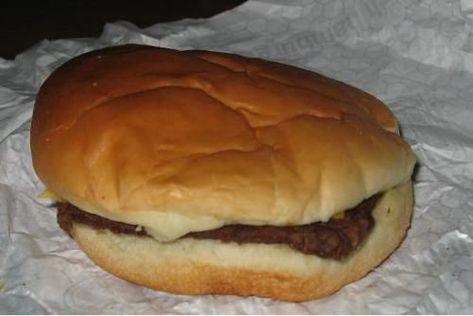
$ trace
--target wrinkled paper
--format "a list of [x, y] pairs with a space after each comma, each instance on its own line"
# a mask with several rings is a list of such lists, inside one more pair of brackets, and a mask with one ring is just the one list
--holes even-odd
[[[0, 59], [0, 313], [175, 313], [228, 313], [333, 313], [391, 313], [473, 313], [473, 12], [473, 1], [303, 1], [261, 0], [248, 2], [232, 10], [208, 19], [188, 19], [141, 29], [126, 21], [106, 24], [100, 38], [70, 39], [40, 42], [11, 61]], [[55, 68], [76, 55], [95, 49], [126, 43], [139, 43], [179, 49], [203, 49], [230, 52], [276, 60], [316, 71], [366, 90], [384, 101], [398, 115], [404, 137], [412, 146], [418, 160], [415, 178], [415, 208], [412, 225], [403, 244], [389, 259], [363, 279], [347, 286], [330, 297], [303, 303], [290, 303], [252, 297], [220, 296], [179, 296], [146, 289], [116, 278], [96, 267], [56, 225], [55, 211], [37, 195], [44, 189], [32, 169], [29, 147], [29, 127], [35, 96], [41, 83]]]

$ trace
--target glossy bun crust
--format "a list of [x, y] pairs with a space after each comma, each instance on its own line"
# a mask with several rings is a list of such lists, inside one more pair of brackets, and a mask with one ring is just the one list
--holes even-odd
[[[64, 64], [49, 77], [39, 91], [32, 120], [31, 147], [34, 169], [48, 189], [81, 209], [116, 221], [143, 226], [152, 237], [117, 234], [75, 223], [71, 234], [89, 257], [100, 266], [120, 277], [142, 285], [175, 293], [256, 295], [278, 299], [300, 301], [324, 296], [363, 276], [379, 264], [399, 245], [408, 227], [412, 209], [412, 186], [410, 180], [415, 162], [414, 156], [408, 144], [400, 137], [395, 117], [381, 101], [361, 90], [312, 72], [283, 64], [222, 53], [198, 51], [181, 51], [137, 45], [127, 45], [84, 54]], [[190, 232], [213, 229], [229, 224], [288, 226], [329, 220], [334, 214], [353, 207], [365, 199], [380, 192], [385, 194], [375, 210], [375, 226], [365, 243], [349, 258], [339, 261], [302, 254], [283, 245], [243, 244], [180, 237]]]
[[312, 72], [277, 63], [220, 53], [196, 51], [179, 51], [145, 46], [129, 45], [88, 53], [68, 62], [53, 73], [41, 87], [34, 110], [31, 134], [31, 148], [35, 170], [48, 189], [86, 211], [119, 221], [144, 226], [157, 240], [172, 240], [189, 232], [216, 228], [231, 223], [281, 225], [295, 225], [327, 220], [335, 213], [353, 207], [369, 196], [384, 191], [409, 180], [414, 164], [414, 157], [408, 145], [400, 138], [395, 117], [382, 102], [360, 90]]

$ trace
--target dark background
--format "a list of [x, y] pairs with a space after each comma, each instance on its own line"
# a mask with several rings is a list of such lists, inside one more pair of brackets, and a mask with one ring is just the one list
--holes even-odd
[[59, 1], [47, 0], [39, 1], [27, 1], [32, 3], [25, 5], [25, 1], [3, 1], [0, 10], [0, 57], [7, 59], [13, 59], [15, 55], [25, 50], [34, 44], [44, 39], [54, 39], [88, 37], [96, 37], [100, 35], [105, 23], [120, 20], [129, 21], [141, 28], [161, 22], [167, 22], [187, 18], [205, 18], [230, 9], [241, 4], [247, 0], [164, 0], [145, 1], [133, 0], [124, 1], [96, 0], [79, 1], [67, 0]]

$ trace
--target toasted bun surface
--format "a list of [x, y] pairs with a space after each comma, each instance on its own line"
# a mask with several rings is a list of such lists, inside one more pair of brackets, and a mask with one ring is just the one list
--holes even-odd
[[362, 277], [379, 264], [396, 248], [402, 239], [409, 224], [412, 207], [412, 187], [409, 182], [387, 192], [373, 212], [376, 224], [369, 238], [354, 255], [343, 261], [330, 260], [303, 254], [281, 245], [247, 244], [225, 243], [212, 240], [200, 240], [185, 238], [169, 243], [161, 243], [152, 238], [115, 234], [105, 230], [98, 230], [76, 223], [73, 228], [73, 235], [81, 247], [93, 261], [106, 270], [120, 277], [145, 286], [180, 294], [224, 294], [255, 295], [277, 299], [295, 301], [302, 301], [318, 298], [334, 292], [344, 285]]
[[49, 189], [82, 209], [117, 221], [144, 226], [157, 240], [171, 241], [189, 232], [211, 229], [232, 223], [255, 225], [296, 225], [328, 220], [335, 213], [352, 207], [373, 194], [390, 189], [409, 180], [414, 166], [414, 157], [409, 147], [400, 137], [395, 117], [384, 104], [372, 96], [353, 87], [308, 71], [276, 63], [221, 53], [194, 51], [181, 52], [159, 48], [132, 45], [92, 52], [79, 57], [65, 64], [52, 74], [40, 89], [34, 111], [31, 134], [33, 164], [40, 178]]

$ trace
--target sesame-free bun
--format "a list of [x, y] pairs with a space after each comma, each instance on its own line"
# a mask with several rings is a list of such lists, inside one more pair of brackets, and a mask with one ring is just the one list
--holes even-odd
[[399, 136], [397, 123], [392, 113], [381, 101], [361, 90], [312, 72], [283, 64], [222, 53], [198, 51], [181, 51], [138, 45], [127, 45], [87, 53], [66, 63], [54, 72], [40, 88], [34, 110], [31, 132], [31, 146], [34, 169], [49, 190], [84, 210], [110, 219], [142, 226], [158, 240], [171, 241], [189, 232], [212, 229], [231, 223], [254, 225], [296, 225], [328, 220], [333, 214], [352, 207], [374, 194], [388, 190], [410, 179], [415, 160], [408, 144]]
[[[412, 185], [410, 181], [415, 159], [410, 147], [400, 136], [395, 116], [380, 100], [358, 89], [309, 71], [278, 63], [221, 53], [198, 51], [181, 51], [137, 45], [128, 45], [86, 53], [68, 62], [55, 71], [41, 87], [34, 110], [31, 132], [31, 147], [34, 169], [49, 190], [83, 210], [116, 221], [143, 226], [150, 236], [125, 235], [74, 222], [70, 233], [89, 257], [106, 270], [124, 279], [152, 288], [183, 294], [227, 294], [252, 295], [297, 301], [313, 299], [332, 293], [344, 285], [362, 277], [379, 264], [399, 245], [409, 224], [412, 208]], [[334, 214], [351, 208], [377, 193], [383, 193], [373, 212], [375, 221], [374, 228], [359, 248], [343, 260], [328, 259], [302, 253], [285, 245], [228, 242], [181, 237], [190, 232], [208, 230], [231, 224], [289, 226], [329, 220]]]
[[379, 264], [399, 245], [409, 224], [412, 208], [412, 185], [408, 182], [386, 192], [373, 212], [376, 224], [368, 239], [353, 255], [342, 261], [325, 259], [312, 255], [303, 254], [284, 245], [270, 245], [251, 243], [243, 244], [187, 238], [182, 238], [173, 242], [163, 243], [149, 237], [140, 237], [133, 235], [115, 234], [107, 230], [98, 230], [82, 224], [74, 224], [72, 234], [74, 238], [89, 257], [102, 268], [124, 279], [152, 288], [180, 294], [220, 294], [253, 295], [291, 301], [302, 301], [319, 298], [330, 294], [347, 284], [362, 277]]

